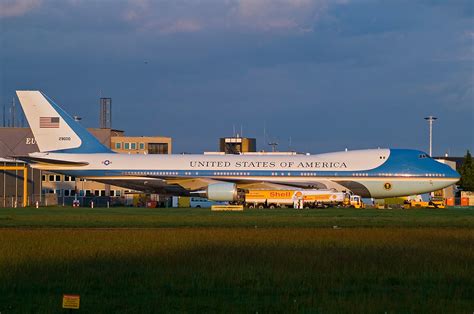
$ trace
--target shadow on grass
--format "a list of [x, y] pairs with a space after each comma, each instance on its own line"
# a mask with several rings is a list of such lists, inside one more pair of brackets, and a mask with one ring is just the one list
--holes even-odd
[[1, 262], [0, 313], [49, 313], [60, 312], [62, 293], [81, 294], [81, 311], [89, 313], [222, 312], [329, 312], [359, 313], [372, 312], [471, 312], [473, 307], [474, 293], [472, 237], [467, 230], [458, 231], [414, 230], [272, 230], [193, 230], [182, 229], [170, 231], [75, 232], [67, 231], [28, 231], [27, 235], [4, 236], [2, 240], [10, 240], [18, 249], [7, 246]]

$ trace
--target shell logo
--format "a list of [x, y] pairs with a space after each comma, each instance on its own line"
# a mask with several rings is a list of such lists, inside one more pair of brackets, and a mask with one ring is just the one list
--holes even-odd
[[295, 193], [296, 198], [297, 197], [301, 197], [302, 196], [302, 192], [299, 191]]
[[331, 197], [332, 199], [336, 199], [338, 197], [336, 195], [332, 195]]
[[387, 190], [390, 190], [392, 187], [391, 183], [388, 183], [388, 182], [384, 184], [384, 188]]

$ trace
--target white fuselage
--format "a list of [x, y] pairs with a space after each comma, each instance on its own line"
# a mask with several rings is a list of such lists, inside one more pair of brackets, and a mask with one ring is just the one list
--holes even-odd
[[[367, 192], [353, 191], [359, 194], [378, 198], [418, 194], [441, 189], [458, 181], [459, 177], [452, 169], [431, 159], [417, 160], [419, 155], [417, 151], [380, 149], [338, 152], [315, 155], [297, 155], [285, 156], [263, 155], [134, 155], [109, 153], [87, 154], [38, 153], [31, 156], [74, 162], [84, 162], [85, 166], [53, 165], [38, 164], [34, 167], [93, 179], [120, 180], [154, 180], [204, 178], [218, 181], [237, 182], [265, 182], [312, 187], [346, 189], [352, 190], [357, 189], [367, 190]], [[398, 154], [413, 155], [413, 161], [408, 160], [405, 156], [402, 163], [390, 162], [392, 155]]]

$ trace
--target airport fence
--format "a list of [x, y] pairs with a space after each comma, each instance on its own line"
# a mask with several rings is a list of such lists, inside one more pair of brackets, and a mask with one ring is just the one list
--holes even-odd
[[[35, 207], [36, 206], [73, 206], [73, 203], [76, 199], [74, 196], [56, 196], [55, 194], [41, 195], [37, 194], [28, 196], [27, 201], [27, 206]], [[123, 206], [127, 205], [125, 198], [121, 197], [92, 196], [91, 196], [86, 196], [77, 198], [80, 207], [91, 207], [93, 202], [93, 207], [102, 207]], [[11, 196], [4, 196], [0, 197], [0, 207], [7, 208], [15, 208], [23, 206], [23, 196], [17, 196], [13, 195]]]

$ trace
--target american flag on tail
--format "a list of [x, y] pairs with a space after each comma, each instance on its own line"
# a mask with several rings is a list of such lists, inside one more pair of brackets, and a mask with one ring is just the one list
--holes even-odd
[[60, 120], [60, 118], [58, 117], [40, 117], [40, 128], [59, 128]]

